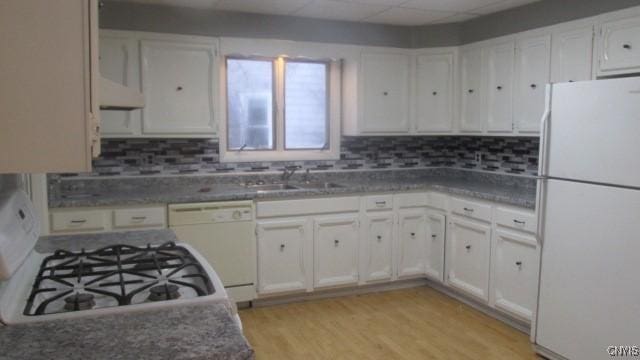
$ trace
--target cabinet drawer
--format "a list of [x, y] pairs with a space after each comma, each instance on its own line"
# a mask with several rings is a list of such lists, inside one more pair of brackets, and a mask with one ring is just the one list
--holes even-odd
[[472, 218], [489, 222], [491, 221], [491, 207], [490, 205], [468, 200], [456, 198], [451, 198], [451, 208], [453, 213], [454, 213]]
[[384, 210], [393, 208], [393, 195], [383, 195], [367, 196], [364, 198], [365, 206], [365, 210]]
[[101, 231], [106, 229], [107, 223], [106, 215], [104, 211], [100, 210], [101, 211], [81, 211], [59, 212], [55, 212], [51, 214], [51, 226], [52, 232], [63, 232], [86, 231]]
[[156, 207], [152, 208], [141, 208], [123, 209], [113, 210], [113, 228], [126, 228], [149, 227], [159, 227], [165, 225], [165, 209], [162, 207]]
[[355, 212], [359, 211], [360, 205], [360, 197], [340, 197], [338, 198], [329, 198], [307, 199], [276, 201], [266, 201], [257, 203], [257, 217], [261, 218], [283, 216], [292, 216], [329, 213], [351, 212]]
[[496, 208], [495, 220], [496, 224], [503, 226], [528, 232], [535, 233], [537, 229], [537, 220], [535, 214], [532, 212], [524, 210], [519, 210], [500, 207]]
[[397, 204], [398, 208], [423, 207], [428, 205], [428, 193], [408, 193], [404, 194], [398, 194], [394, 197]]

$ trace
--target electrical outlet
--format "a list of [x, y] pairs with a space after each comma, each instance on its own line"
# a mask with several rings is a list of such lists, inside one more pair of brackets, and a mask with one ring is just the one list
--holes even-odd
[[481, 163], [482, 159], [481, 152], [477, 151], [475, 153], [475, 161], [479, 166]]

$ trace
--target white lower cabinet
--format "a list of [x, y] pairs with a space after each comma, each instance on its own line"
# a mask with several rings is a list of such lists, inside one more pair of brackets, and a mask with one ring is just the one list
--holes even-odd
[[536, 301], [536, 293], [539, 253], [536, 238], [532, 235], [511, 231], [497, 229], [494, 236], [493, 245], [491, 288], [491, 305], [523, 320], [530, 321]]
[[355, 284], [358, 282], [358, 251], [359, 243], [358, 214], [347, 214], [328, 217], [316, 218], [314, 222], [314, 288]]
[[299, 291], [304, 291], [311, 288], [310, 280], [312, 276], [309, 260], [309, 248], [312, 243], [310, 224], [309, 219], [294, 219], [290, 220], [262, 220], [257, 222], [258, 261], [258, 293], [264, 294]]
[[427, 219], [426, 210], [421, 207], [416, 209], [399, 209], [398, 218], [398, 268], [397, 273], [399, 278], [422, 276], [426, 273], [427, 237]]
[[444, 255], [446, 227], [446, 216], [440, 213], [433, 211], [429, 211], [427, 214], [427, 236], [426, 247], [427, 251], [426, 258], [425, 274], [430, 278], [439, 282], [443, 282], [444, 268]]
[[393, 256], [394, 214], [391, 210], [380, 213], [369, 213], [365, 214], [363, 224], [363, 269], [362, 273], [364, 282], [369, 282], [391, 280], [393, 275]]
[[454, 217], [449, 223], [447, 247], [447, 278], [448, 284], [478, 299], [489, 302], [490, 253], [491, 239], [491, 225], [463, 218]]

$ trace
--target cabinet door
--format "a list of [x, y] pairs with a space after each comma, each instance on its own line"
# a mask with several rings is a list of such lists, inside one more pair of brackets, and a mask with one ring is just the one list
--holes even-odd
[[565, 82], [570, 82], [586, 80], [590, 80], [592, 76], [593, 40], [593, 27], [586, 28], [554, 34], [552, 38], [551, 80], [552, 83]]
[[496, 45], [487, 49], [487, 86], [485, 91], [487, 103], [487, 131], [494, 133], [509, 133], [513, 131], [512, 93], [514, 57], [515, 50], [513, 41], [508, 43]]
[[314, 233], [314, 265], [315, 269], [314, 278], [314, 284], [316, 288], [353, 284], [358, 283], [358, 242], [359, 236], [357, 215], [343, 215], [327, 218], [319, 218], [315, 219]]
[[400, 210], [398, 214], [399, 218], [398, 237], [398, 271], [397, 269], [398, 278], [424, 276], [427, 266], [427, 242], [431, 240], [427, 238], [427, 218], [425, 209], [408, 209], [406, 210]]
[[453, 74], [453, 54], [442, 54], [440, 55], [421, 55], [416, 58], [416, 66], [415, 122], [416, 131], [420, 133], [444, 133], [452, 131], [453, 107], [452, 96]]
[[545, 107], [545, 89], [550, 77], [550, 36], [544, 36], [518, 41], [516, 48], [516, 82], [514, 108], [515, 127], [519, 133], [539, 133], [541, 120]]
[[633, 18], [609, 22], [602, 24], [601, 34], [599, 48], [600, 52], [599, 59], [599, 75], [606, 75], [630, 73], [634, 73], [640, 71], [640, 17]]
[[427, 226], [426, 259], [426, 267], [425, 272], [428, 277], [439, 282], [443, 282], [444, 266], [444, 255], [445, 237], [446, 219], [444, 215], [436, 212], [427, 212]]
[[482, 109], [481, 89], [482, 83], [482, 53], [481, 49], [469, 49], [463, 51], [461, 55], [461, 99], [460, 130], [464, 132], [482, 132], [484, 123], [481, 109]]
[[394, 226], [394, 215], [391, 211], [380, 214], [366, 214], [364, 224], [364, 241], [365, 256], [363, 259], [365, 264], [364, 269], [364, 281], [392, 280], [392, 253]]
[[491, 227], [487, 224], [483, 224], [460, 218], [454, 218], [449, 225], [449, 240], [447, 245], [448, 259], [447, 272], [448, 270], [448, 283], [452, 286], [477, 298], [485, 301], [489, 301], [488, 292], [489, 288]]
[[538, 267], [538, 251], [535, 237], [502, 230], [496, 230], [492, 263], [493, 269], [491, 281], [492, 287], [492, 305], [524, 320], [531, 321], [533, 310], [536, 303], [536, 294]]
[[402, 54], [386, 53], [364, 53], [361, 55], [360, 90], [362, 95], [360, 103], [361, 107], [360, 126], [363, 132], [374, 133], [404, 133], [409, 131], [408, 103], [409, 95], [409, 56]]
[[217, 86], [216, 46], [215, 42], [190, 43], [182, 41], [141, 40], [142, 74], [142, 83], [145, 100], [145, 106], [143, 110], [143, 133], [148, 134], [190, 134], [195, 135], [214, 134], [216, 130], [214, 111], [214, 93]]
[[306, 219], [298, 220], [262, 220], [257, 223], [258, 263], [258, 293], [267, 294], [283, 292], [302, 291], [310, 289], [311, 265], [308, 261], [312, 235]]
[[[115, 82], [138, 90], [140, 85], [139, 78], [139, 63], [138, 52], [135, 39], [129, 35], [102, 31], [100, 34], [99, 49], [99, 63], [101, 76]], [[101, 110], [101, 118], [102, 122], [101, 133], [104, 136], [112, 136], [133, 135], [140, 132], [140, 118], [141, 110], [124, 111], [120, 110]]]

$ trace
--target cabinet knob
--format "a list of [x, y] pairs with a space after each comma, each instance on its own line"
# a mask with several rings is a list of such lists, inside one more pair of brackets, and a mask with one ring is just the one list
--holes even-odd
[[625, 49], [629, 50], [633, 47], [629, 44], [624, 44], [623, 47]]
[[536, 89], [537, 87], [537, 85], [536, 84], [532, 84], [529, 86], [533, 89]]
[[285, 244], [281, 244], [280, 247], [281, 252], [283, 249], [284, 251], [285, 245]]
[[334, 240], [334, 245], [337, 246], [339, 245], [339, 240], [337, 239]]
[[382, 236], [378, 235], [377, 238], [379, 242], [382, 238]]
[[475, 209], [471, 208], [464, 207], [463, 209], [468, 212], [474, 212], [474, 210]]
[[413, 232], [411, 233], [410, 234], [411, 237], [415, 237], [416, 234]]
[[503, 87], [501, 86], [497, 86], [497, 90], [499, 91], [503, 89]]
[[474, 90], [473, 89], [469, 89], [468, 92], [470, 94], [474, 92]]
[[182, 86], [178, 86], [176, 89], [176, 91], [182, 91], [183, 89], [183, 87]]
[[387, 96], [388, 94], [387, 90], [386, 92], [385, 90], [383, 93], [384, 96]]
[[436, 91], [435, 90], [432, 94], [434, 95], [432, 96], [435, 96], [439, 93]]
[[430, 236], [434, 239], [437, 238], [437, 234], [433, 234]]
[[464, 247], [468, 250], [472, 249], [471, 248], [471, 245], [467, 245]]
[[515, 262], [516, 266], [518, 266], [520, 268], [522, 267], [522, 263], [521, 261], [517, 261]]

